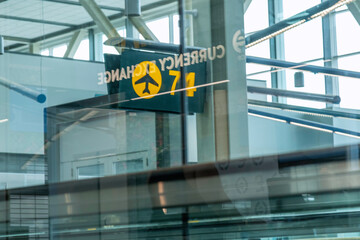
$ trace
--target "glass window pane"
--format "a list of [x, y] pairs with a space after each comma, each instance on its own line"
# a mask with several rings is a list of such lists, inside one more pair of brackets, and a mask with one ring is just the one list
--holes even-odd
[[89, 40], [87, 39], [83, 40], [82, 40], [74, 56], [74, 59], [87, 60], [89, 60]]
[[322, 23], [321, 18], [316, 18], [284, 33], [285, 47], [285, 58], [287, 61], [300, 62], [311, 60], [323, 57], [323, 50], [322, 46], [323, 42], [322, 33]]
[[339, 55], [346, 54], [358, 51], [360, 51], [360, 47], [358, 43], [360, 38], [360, 27], [358, 23], [353, 16], [350, 11], [346, 11], [338, 14], [336, 14], [336, 22], [337, 50]]
[[179, 33], [180, 35], [179, 20], [179, 15], [175, 14], [174, 16], [173, 14], [173, 33], [174, 43], [176, 44], [180, 44], [180, 38]]
[[268, 9], [267, 4], [268, 6], [268, 1], [266, 0], [259, 0], [251, 2], [245, 14], [245, 31], [247, 34], [261, 30], [267, 27], [268, 27], [269, 23], [268, 14]]
[[96, 164], [98, 165], [94, 165], [79, 167], [77, 167], [77, 173], [78, 179], [85, 179], [99, 177], [103, 177], [104, 175], [104, 165], [102, 164]]
[[50, 54], [50, 53], [49, 49], [44, 49], [46, 50], [42, 50], [40, 54], [44, 56], [49, 56]]
[[164, 17], [166, 18], [161, 18], [159, 19], [146, 22], [146, 24], [155, 35], [161, 43], [162, 42], [168, 43], [170, 42], [169, 33], [169, 21], [168, 17]]
[[67, 45], [63, 44], [65, 45], [58, 46], [53, 48], [53, 56], [56, 57], [63, 57], [66, 51], [67, 47]]
[[284, 0], [283, 3], [283, 15], [284, 19], [288, 18], [295, 15], [299, 13], [315, 6], [321, 3], [321, 1], [319, 0], [304, 0], [298, 1], [288, 0]]

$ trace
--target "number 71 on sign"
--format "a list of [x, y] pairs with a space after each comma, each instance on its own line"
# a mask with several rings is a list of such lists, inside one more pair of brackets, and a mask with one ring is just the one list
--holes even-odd
[[[196, 87], [194, 87], [195, 83], [195, 72], [190, 72], [186, 74], [186, 80], [187, 96], [190, 97], [194, 97], [194, 92], [196, 92]], [[181, 72], [180, 71], [170, 70], [169, 73], [170, 76], [175, 76], [175, 78], [171, 88], [171, 93], [169, 94], [173, 95], [175, 94], [175, 90], [177, 83], [181, 76]]]

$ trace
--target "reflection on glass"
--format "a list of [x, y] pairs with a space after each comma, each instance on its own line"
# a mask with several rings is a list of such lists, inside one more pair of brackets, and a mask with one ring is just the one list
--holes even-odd
[[[4, 37], [5, 51], [0, 57], [0, 239], [107, 239], [186, 239], [197, 240], [240, 239], [263, 240], [316, 239], [359, 239], [360, 205], [360, 151], [360, 103], [358, 91], [360, 75], [358, 33], [358, 1], [329, 13], [320, 11], [311, 16], [325, 15], [314, 19], [309, 16], [281, 25], [276, 23], [302, 12], [319, 4], [346, 3], [338, 0], [256, 0], [249, 1], [184, 0], [185, 18], [181, 19], [178, 0], [127, 0], [78, 0], [28, 1], [0, 0], [0, 35]], [[140, 3], [140, 16], [127, 16], [127, 4]], [[46, 102], [34, 101], [27, 93], [33, 91], [46, 95]], [[68, 49], [74, 59], [63, 58]], [[184, 51], [180, 52], [179, 42], [185, 43]], [[106, 40], [115, 33], [121, 38]], [[184, 21], [183, 34], [178, 25]], [[80, 30], [87, 36], [76, 37]]]
[[103, 177], [104, 175], [104, 165], [102, 164], [96, 164], [98, 165], [94, 165], [79, 167], [77, 167], [77, 175], [79, 180], [84, 179], [99, 177]]
[[144, 166], [143, 159], [134, 159], [132, 160], [128, 160], [114, 163], [114, 170], [115, 174], [119, 174], [137, 172], [143, 170], [143, 164]]

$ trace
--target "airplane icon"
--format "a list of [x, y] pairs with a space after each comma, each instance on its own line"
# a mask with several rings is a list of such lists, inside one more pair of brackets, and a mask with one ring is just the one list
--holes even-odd
[[135, 82], [135, 84], [138, 84], [145, 83], [145, 90], [144, 88], [143, 93], [147, 93], [150, 94], [149, 85], [149, 83], [158, 87], [159, 85], [149, 74], [149, 64], [146, 64], [146, 75], [140, 79]]

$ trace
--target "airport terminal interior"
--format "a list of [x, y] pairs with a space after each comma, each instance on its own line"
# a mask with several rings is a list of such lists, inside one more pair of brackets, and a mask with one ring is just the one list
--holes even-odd
[[360, 239], [360, 85], [360, 0], [0, 0], [0, 239], [65, 239], [108, 240], [112, 239], [195, 240], [244, 239], [257, 240], [324, 239]]

